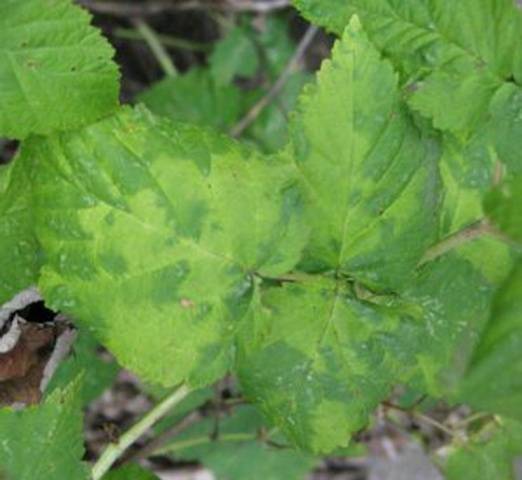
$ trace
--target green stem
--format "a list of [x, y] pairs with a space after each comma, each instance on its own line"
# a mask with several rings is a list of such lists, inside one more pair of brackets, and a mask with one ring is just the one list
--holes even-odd
[[256, 272], [253, 274], [262, 280], [269, 281], [289, 282], [302, 283], [309, 281], [309, 282], [313, 282], [317, 280], [317, 276], [312, 274], [308, 274], [304, 272], [292, 272], [282, 275], [276, 277], [272, 277], [264, 276]]
[[[188, 50], [206, 53], [212, 50], [212, 46], [211, 44], [196, 42], [185, 39], [162, 34], [155, 33], [156, 38], [166, 47]], [[114, 31], [114, 35], [120, 38], [132, 40], [137, 40], [144, 41], [145, 39], [143, 35], [136, 30], [123, 28], [118, 28]]]
[[151, 410], [137, 423], [121, 436], [117, 443], [111, 443], [102, 454], [93, 467], [92, 472], [92, 480], [100, 480], [103, 476], [120, 457], [126, 449], [147, 431], [160, 419], [167, 414], [170, 410], [187, 396], [191, 389], [183, 385], [176, 389], [168, 396]]
[[156, 33], [142, 19], [138, 19], [133, 22], [138, 32], [143, 38], [151, 50], [159, 64], [160, 64], [166, 75], [172, 77], [176, 77], [178, 73], [168, 53], [160, 41]]
[[[209, 435], [205, 435], [203, 436], [174, 442], [155, 451], [154, 455], [161, 455], [166, 453], [170, 453], [192, 447], [211, 443], [217, 441]], [[221, 442], [235, 442], [254, 441], [259, 438], [257, 434], [247, 433], [231, 433], [229, 434], [220, 434], [217, 440]]]
[[233, 442], [256, 441], [264, 442], [268, 445], [274, 446], [270, 439], [278, 430], [277, 428], [273, 428], [264, 434], [259, 432], [255, 433], [240, 433], [242, 432], [236, 433], [220, 434], [217, 439], [208, 434], [198, 437], [185, 440], [181, 440], [170, 444], [154, 451], [154, 455], [159, 455], [166, 454], [192, 447], [206, 444], [218, 441], [223, 442]]
[[489, 413], [483, 412], [477, 412], [462, 420], [456, 424], [455, 428], [462, 428], [466, 427], [475, 422], [482, 419], [491, 417], [493, 416]]
[[381, 404], [387, 408], [403, 412], [408, 415], [415, 417], [420, 420], [435, 427], [444, 432], [451, 437], [455, 437], [455, 432], [451, 429], [447, 427], [443, 424], [432, 418], [417, 411], [402, 407], [386, 401]]

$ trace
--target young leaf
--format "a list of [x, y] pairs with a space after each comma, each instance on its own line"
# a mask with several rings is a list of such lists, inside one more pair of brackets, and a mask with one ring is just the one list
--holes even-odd
[[272, 81], [275, 81], [280, 75], [282, 71], [287, 65], [295, 51], [296, 47], [294, 40], [289, 36], [289, 26], [291, 23], [287, 15], [269, 15], [264, 20], [259, 30], [255, 32], [257, 35], [256, 40], [263, 50], [262, 57], [266, 63], [265, 67], [268, 69], [268, 74]]
[[520, 347], [522, 340], [522, 265], [520, 261], [508, 280], [497, 296], [492, 311], [490, 320], [481, 337], [465, 376], [460, 385], [458, 397], [478, 409], [489, 411], [506, 415], [522, 421], [522, 360], [520, 356]]
[[112, 62], [113, 50], [97, 29], [89, 26], [91, 16], [68, 0], [2, 0], [0, 7], [0, 136], [24, 138], [32, 133], [47, 134], [56, 130], [70, 129], [96, 120], [114, 110], [118, 103], [118, 67]]
[[87, 466], [81, 462], [84, 451], [83, 442], [83, 425], [80, 396], [81, 378], [77, 377], [66, 389], [54, 391], [43, 404], [18, 411], [6, 408], [0, 410], [0, 430], [2, 434], [2, 442], [0, 442], [0, 464], [8, 479], [17, 480], [56, 480], [56, 478], [85, 480], [89, 478]]
[[488, 134], [501, 162], [505, 165], [509, 174], [522, 175], [522, 161], [521, 157], [522, 145], [522, 89], [513, 84], [507, 84], [496, 92], [490, 107], [490, 112], [491, 118], [488, 124], [489, 129]]
[[46, 257], [39, 284], [46, 300], [54, 309], [66, 312], [93, 331], [102, 344], [108, 347], [122, 365], [135, 371], [149, 382], [171, 385], [187, 380], [196, 385], [213, 381], [229, 368], [234, 334], [250, 303], [253, 273], [272, 276], [287, 272], [298, 260], [307, 235], [299, 219], [300, 202], [295, 182], [286, 166], [275, 161], [263, 161], [256, 154], [212, 132], [155, 118], [148, 111], [123, 109], [119, 114], [76, 133], [59, 135], [47, 140], [35, 139], [24, 161], [33, 162], [38, 181], [33, 187], [38, 236]]
[[522, 60], [519, 35], [522, 25], [522, 14], [512, 0], [463, 0], [456, 2], [440, 0], [356, 0], [347, 2], [343, 0], [294, 0], [295, 4], [307, 18], [340, 34], [352, 15], [359, 14], [372, 40], [397, 66], [407, 79], [418, 80], [411, 101], [413, 107], [433, 119], [435, 127], [468, 133], [481, 121], [485, 119], [490, 101], [497, 88], [501, 87], [512, 74], [519, 85], [522, 80]]
[[429, 244], [433, 243], [436, 234], [439, 187], [436, 160], [438, 153], [437, 145], [424, 137], [415, 127], [401, 104], [396, 75], [388, 61], [382, 59], [362, 30], [358, 20], [355, 16], [343, 37], [334, 47], [332, 59], [324, 64], [318, 75], [317, 85], [306, 88], [299, 105], [299, 110], [292, 123], [292, 137], [295, 154], [295, 165], [308, 198], [306, 213], [312, 232], [303, 265], [307, 271], [336, 270], [378, 288], [395, 288], [405, 281]]
[[29, 175], [26, 168], [16, 159], [7, 166], [0, 166], [0, 250], [2, 254], [0, 258], [0, 305], [22, 290], [36, 283], [38, 264], [37, 246], [32, 229], [33, 221], [33, 213], [30, 206], [30, 197], [31, 191]]
[[[204, 126], [211, 126], [227, 134], [259, 99], [266, 95], [266, 88], [245, 89], [229, 81], [223, 84], [217, 81], [212, 71], [215, 65], [205, 68], [195, 68], [180, 77], [163, 79], [138, 96], [138, 100], [144, 103], [153, 113], [166, 116], [174, 120], [193, 123]], [[253, 123], [242, 135], [242, 139], [253, 143], [266, 153], [277, 152], [288, 143], [288, 122], [287, 115], [295, 106], [299, 94], [306, 82], [310, 81], [310, 75], [302, 72], [296, 72], [291, 74], [277, 98], [261, 112]], [[252, 32], [263, 51], [262, 56], [265, 60], [262, 71], [268, 78], [270, 82], [275, 82], [296, 49], [288, 34], [288, 23], [281, 17], [268, 17], [264, 30]], [[219, 42], [216, 51], [221, 48]]]
[[227, 85], [237, 76], [248, 77], [253, 75], [257, 70], [259, 61], [256, 47], [249, 35], [248, 29], [245, 27], [237, 26], [232, 29], [216, 46], [209, 60], [211, 73], [217, 85]]
[[148, 90], [138, 96], [138, 100], [142, 102], [155, 114], [167, 116], [173, 120], [188, 122], [204, 126], [211, 126], [219, 130], [228, 131], [239, 119], [242, 107], [240, 90], [234, 85], [229, 83], [224, 85], [216, 84], [209, 70], [201, 68], [194, 68], [184, 75], [175, 77], [168, 77], [153, 86]]
[[[312, 456], [289, 449], [280, 449], [263, 442], [261, 436], [266, 427], [262, 419], [253, 407], [239, 407], [232, 416], [219, 422], [216, 439], [212, 439], [216, 429], [215, 422], [210, 418], [196, 424], [177, 437], [175, 441], [167, 448], [176, 459], [199, 460], [215, 474], [217, 478], [232, 480], [256, 480], [260, 478], [271, 480], [304, 479], [317, 462]], [[269, 439], [274, 441], [273, 435], [266, 433]]]

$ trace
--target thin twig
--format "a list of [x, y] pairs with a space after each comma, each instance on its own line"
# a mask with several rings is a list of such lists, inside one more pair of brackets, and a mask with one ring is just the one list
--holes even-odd
[[134, 3], [127, 1], [76, 0], [77, 2], [95, 13], [117, 16], [132, 17], [140, 17], [156, 15], [171, 11], [202, 10], [213, 10], [224, 11], [265, 13], [286, 8], [290, 6], [290, 0], [267, 0], [263, 1], [245, 0], [230, 0], [226, 1], [206, 0], [187, 0], [183, 1], [175, 0], [162, 0]]
[[402, 412], [428, 424], [429, 424], [442, 431], [448, 435], [453, 437], [457, 434], [452, 430], [436, 420], [428, 416], [414, 410], [413, 410], [399, 406], [387, 401], [381, 402], [384, 407]]
[[210, 435], [203, 435], [199, 437], [191, 438], [172, 443], [161, 448], [154, 452], [155, 455], [162, 455], [171, 453], [191, 447], [212, 443], [218, 440], [224, 442], [236, 442], [253, 441], [258, 440], [258, 433], [233, 433], [221, 434], [217, 440]]
[[197, 411], [193, 411], [186, 415], [177, 423], [166, 430], [139, 449], [126, 455], [122, 460], [122, 464], [138, 460], [147, 458], [163, 447], [168, 442], [194, 424], [203, 419], [202, 415]]
[[[125, 464], [129, 462], [144, 459], [155, 454], [162, 449], [164, 445], [194, 424], [206, 418], [197, 410], [189, 413], [183, 417], [180, 421], [164, 431], [139, 449], [129, 453], [122, 458], [120, 464]], [[246, 403], [246, 399], [242, 398], [232, 398], [230, 399], [222, 400], [216, 404], [216, 407], [222, 406], [225, 407], [230, 408], [242, 405]]]
[[509, 244], [513, 244], [514, 242], [491, 225], [487, 219], [483, 219], [445, 238], [435, 245], [429, 248], [419, 262], [418, 266], [424, 265], [461, 246], [486, 235], [497, 239]]
[[300, 62], [306, 50], [312, 41], [318, 30], [316, 26], [310, 26], [298, 45], [295, 53], [277, 80], [270, 89], [246, 114], [231, 130], [230, 133], [233, 137], [238, 137], [251, 125], [264, 109], [277, 97]]
[[263, 0], [265, 1], [257, 0], [228, 0], [228, 8], [237, 12], [246, 11], [252, 11], [258, 13], [267, 13], [272, 11], [281, 9], [289, 7], [291, 4], [290, 0]]
[[274, 428], [269, 431], [259, 431], [255, 433], [248, 432], [242, 433], [222, 433], [217, 438], [212, 435], [203, 435], [199, 437], [174, 442], [158, 450], [154, 453], [158, 455], [162, 454], [166, 454], [192, 447], [215, 442], [234, 442], [257, 441], [264, 443], [268, 446], [278, 449], [283, 449], [290, 448], [286, 445], [282, 445], [269, 439], [277, 432], [277, 428]]
[[454, 428], [459, 429], [467, 427], [471, 424], [479, 420], [483, 420], [485, 418], [490, 418], [494, 416], [490, 413], [482, 412], [478, 412], [473, 414], [468, 417], [463, 419], [456, 424]]
[[[165, 47], [201, 52], [208, 52], [212, 50], [212, 45], [208, 43], [195, 42], [193, 41], [168, 35], [156, 33], [157, 38]], [[132, 40], [145, 41], [144, 36], [134, 29], [116, 28], [113, 33], [114, 36], [119, 38]]]
[[153, 29], [151, 29], [145, 21], [141, 19], [133, 19], [132, 22], [135, 26], [138, 32], [143, 38], [147, 44], [166, 75], [172, 77], [177, 77], [177, 71], [168, 53], [157, 36]]
[[130, 446], [156, 423], [160, 419], [164, 416], [175, 406], [179, 403], [190, 393], [190, 389], [183, 385], [176, 389], [161, 402], [146, 414], [143, 418], [120, 437], [117, 443], [110, 443], [94, 465], [92, 471], [92, 480], [100, 480], [103, 476], [126, 450]]

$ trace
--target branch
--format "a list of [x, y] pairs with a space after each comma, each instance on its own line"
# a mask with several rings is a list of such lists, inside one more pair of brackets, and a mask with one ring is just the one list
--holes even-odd
[[147, 431], [159, 420], [164, 416], [175, 406], [179, 403], [190, 393], [190, 389], [183, 385], [174, 390], [174, 391], [145, 415], [142, 419], [120, 437], [117, 443], [111, 443], [102, 454], [93, 467], [92, 472], [92, 480], [100, 480], [105, 473], [109, 471], [111, 467], [130, 445], [131, 445]]
[[310, 26], [300, 42], [295, 53], [285, 68], [280, 76], [265, 96], [262, 97], [230, 131], [231, 136], [236, 137], [240, 136], [255, 120], [260, 114], [279, 94], [301, 60], [308, 47], [317, 33], [318, 28], [314, 26]]
[[395, 410], [400, 411], [415, 418], [428, 424], [436, 428], [445, 433], [451, 437], [456, 437], [456, 432], [445, 425], [434, 419], [420, 412], [410, 409], [399, 406], [387, 401], [385, 401], [380, 403], [386, 408]]
[[[202, 445], [209, 444], [216, 442], [216, 439], [212, 438], [212, 436], [207, 434], [208, 435], [202, 435], [198, 437], [191, 438], [174, 442], [160, 449], [155, 452], [156, 455], [164, 455], [173, 453], [177, 451]], [[239, 433], [230, 433], [219, 435], [219, 441], [226, 442], [242, 442], [259, 440], [259, 435], [256, 433], [247, 432], [243, 433], [237, 432]]]
[[[174, 37], [170, 35], [159, 34], [156, 32], [157, 39], [166, 47], [207, 53], [212, 50], [212, 45], [210, 44], [192, 41], [182, 38]], [[145, 41], [144, 36], [134, 29], [116, 28], [113, 33], [114, 36], [123, 39]]]
[[170, 11], [203, 10], [211, 10], [241, 12], [248, 12], [267, 13], [271, 11], [282, 9], [290, 6], [290, 0], [227, 0], [223, 1], [209, 0], [157, 0], [153, 1], [136, 3], [125, 1], [77, 0], [79, 4], [96, 13], [117, 16], [131, 17], [134, 16], [150, 16], [164, 13]]
[[162, 44], [155, 32], [146, 22], [141, 19], [133, 19], [132, 22], [136, 28], [137, 32], [141, 35], [156, 59], [162, 68], [166, 76], [173, 77], [177, 77], [177, 71], [168, 53]]
[[192, 411], [184, 417], [177, 423], [160, 434], [138, 450], [126, 456], [121, 463], [125, 463], [146, 458], [153, 455], [172, 439], [184, 431], [189, 427], [203, 418], [198, 411]]

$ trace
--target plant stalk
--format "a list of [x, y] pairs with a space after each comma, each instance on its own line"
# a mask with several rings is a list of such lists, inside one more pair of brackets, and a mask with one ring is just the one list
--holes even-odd
[[[166, 47], [207, 53], [212, 50], [212, 45], [210, 44], [192, 41], [183, 38], [179, 38], [168, 35], [160, 34], [156, 33], [156, 38]], [[145, 41], [145, 37], [136, 30], [123, 28], [118, 28], [114, 31], [114, 35], [119, 38], [133, 40]]]
[[186, 385], [181, 385], [151, 410], [137, 423], [121, 436], [116, 444], [111, 442], [94, 465], [92, 471], [92, 480], [99, 480], [109, 471], [112, 466], [121, 456], [127, 448], [131, 445], [156, 423], [159, 420], [163, 417], [175, 406], [179, 403], [190, 393], [190, 389]]
[[144, 21], [140, 19], [133, 20], [133, 22], [138, 32], [145, 41], [166, 75], [172, 77], [176, 77], [178, 73], [168, 53], [162, 44], [154, 30]]

